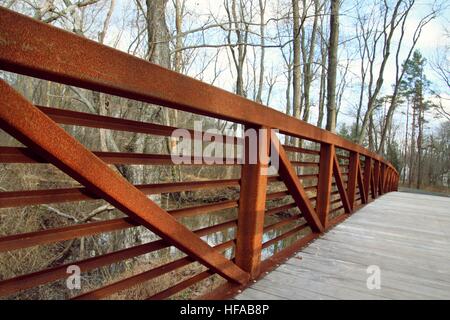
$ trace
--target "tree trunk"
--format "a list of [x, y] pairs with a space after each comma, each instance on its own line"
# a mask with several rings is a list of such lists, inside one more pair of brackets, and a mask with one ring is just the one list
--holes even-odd
[[[378, 76], [373, 93], [369, 96], [366, 115], [365, 113], [361, 126], [361, 127], [357, 141], [360, 145], [363, 143], [369, 120], [370, 115], [372, 114], [375, 108], [378, 95], [381, 90], [384, 80], [384, 72], [390, 53], [391, 44], [394, 33], [398, 25], [397, 19], [399, 9], [403, 1], [397, 0], [396, 4], [393, 11], [389, 24], [385, 26], [385, 30], [383, 32], [385, 39], [383, 47], [383, 55], [381, 63], [379, 70]], [[386, 7], [385, 20], [388, 13], [388, 8], [385, 2]], [[404, 19], [406, 15], [402, 15], [402, 19]], [[389, 27], [389, 33], [386, 32]], [[376, 45], [374, 49], [376, 49]]]
[[413, 109], [412, 122], [411, 137], [410, 158], [410, 169], [408, 181], [408, 187], [411, 188], [413, 179], [414, 178], [415, 162], [415, 157], [416, 153], [415, 146], [415, 142], [416, 116], [416, 106], [414, 101], [413, 104]]
[[417, 149], [417, 186], [416, 184], [417, 189], [420, 189], [422, 184], [422, 174], [423, 170], [422, 165], [422, 154], [423, 136], [424, 114], [424, 104], [422, 96], [422, 92], [419, 92], [419, 96], [418, 107], [419, 107], [418, 114], [418, 128]]
[[407, 155], [408, 137], [409, 119], [409, 106], [410, 104], [408, 99], [407, 101], [406, 119], [405, 132], [405, 138], [404, 151], [404, 155], [403, 176], [403, 183], [404, 185], [406, 181], [406, 177], [407, 159]]
[[[291, 105], [290, 92], [292, 80], [291, 64], [290, 66], [289, 64], [288, 69], [287, 80], [287, 84], [285, 92], [286, 100], [286, 114], [290, 116], [291, 116]], [[287, 135], [285, 135], [285, 144], [287, 145], [289, 142], [289, 138], [291, 138]]]
[[310, 43], [309, 47], [308, 58], [304, 67], [304, 109], [303, 120], [308, 122], [309, 118], [310, 108], [310, 89], [313, 76], [312, 65], [314, 61], [314, 53], [318, 23], [318, 20], [320, 8], [318, 0], [314, 0], [314, 19], [312, 28], [311, 32]]
[[293, 74], [293, 117], [299, 119], [301, 112], [301, 52], [300, 21], [300, 17], [298, 0], [292, 0], [293, 10]]
[[371, 115], [369, 121], [369, 130], [368, 134], [369, 142], [369, 150], [373, 151], [374, 149], [374, 130], [373, 115]]
[[[167, 0], [146, 0], [146, 16], [147, 38], [148, 44], [147, 57], [150, 62], [160, 65], [166, 68], [170, 68], [170, 54], [169, 41], [170, 37], [165, 18], [165, 13]], [[140, 184], [145, 183], [147, 177], [144, 166], [139, 165], [133, 166], [124, 166], [121, 171], [124, 176], [133, 184]], [[129, 152], [143, 153], [146, 148], [147, 137], [141, 134], [135, 134], [127, 148]], [[138, 106], [139, 121], [149, 121], [155, 113], [155, 108], [143, 103], [139, 103]], [[167, 120], [166, 114], [164, 116]]]
[[332, 132], [336, 132], [336, 88], [337, 66], [338, 36], [339, 38], [339, 0], [331, 0], [330, 27], [329, 47], [328, 62], [327, 94], [327, 118], [326, 129]]
[[170, 53], [169, 42], [170, 36], [166, 22], [165, 17], [166, 5], [168, 0], [146, 0], [147, 8], [147, 26], [148, 48], [148, 60], [153, 63], [157, 64], [166, 68], [170, 68]]
[[[322, 126], [324, 115], [325, 100], [326, 92], [326, 80], [327, 72], [326, 74], [327, 68], [326, 69], [327, 59], [327, 45], [322, 36], [321, 39], [321, 73], [320, 77], [319, 98], [319, 112], [318, 116], [317, 125], [320, 129]], [[321, 31], [323, 35], [324, 28], [323, 30], [323, 19], [321, 25], [322, 27]]]
[[256, 97], [256, 101], [260, 103], [262, 103], [262, 92], [264, 77], [264, 71], [265, 49], [265, 27], [264, 22], [265, 24], [264, 18], [266, 2], [268, 0], [259, 0], [260, 14], [260, 43], [261, 47], [260, 50], [260, 67], [259, 78], [258, 89]]

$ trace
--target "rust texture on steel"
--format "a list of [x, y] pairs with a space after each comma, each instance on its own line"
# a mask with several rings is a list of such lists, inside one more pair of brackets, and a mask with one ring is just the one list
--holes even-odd
[[[146, 165], [172, 165], [173, 161], [170, 155], [133, 153], [123, 152], [101, 152], [96, 151], [91, 152], [107, 164], [128, 164], [135, 165], [139, 164]], [[30, 150], [28, 148], [18, 147], [0, 147], [0, 163], [47, 163], [48, 161], [36, 155]], [[204, 165], [208, 163], [215, 163], [215, 165], [237, 165], [240, 159], [236, 158], [212, 157], [197, 157], [192, 156], [188, 159], [186, 156], [187, 163], [181, 163], [181, 165]]]
[[381, 165], [380, 182], [380, 194], [384, 194], [386, 192], [385, 188], [386, 172], [387, 171], [386, 166], [383, 162]]
[[364, 188], [366, 201], [370, 201], [369, 200], [370, 189], [371, 185], [372, 159], [366, 156], [365, 158], [364, 167]]
[[345, 213], [349, 214], [352, 213], [352, 208], [349, 201], [347, 191], [344, 185], [338, 159], [334, 154], [332, 168], [333, 166], [333, 173], [336, 183], [336, 185], [340, 195], [340, 199], [342, 203], [343, 208], [345, 209]]
[[[44, 190], [33, 190], [0, 192], [0, 208], [13, 207], [27, 205], [33, 205], [49, 203], [58, 203], [96, 199], [100, 199], [100, 196], [94, 194], [84, 187], [79, 188], [75, 187], [73, 188], [50, 189]], [[191, 191], [211, 188], [209, 189], [219, 188], [234, 187], [239, 186], [239, 179], [228, 179], [224, 180], [219, 180], [199, 181], [172, 183], [159, 183], [153, 184], [135, 185], [135, 187], [145, 194], [150, 195], [159, 193], [163, 193], [187, 191]]]
[[322, 143], [320, 151], [320, 163], [318, 183], [317, 190], [317, 196], [316, 211], [318, 215], [323, 226], [327, 226], [326, 225], [328, 221], [328, 216], [330, 209], [330, 204], [332, 184], [333, 162], [335, 151], [334, 145]]
[[367, 201], [365, 189], [363, 175], [361, 167], [361, 161], [358, 161], [358, 178], [357, 176], [359, 190], [361, 201], [363, 204], [367, 203]]
[[297, 177], [295, 170], [291, 164], [289, 159], [275, 132], [271, 132], [271, 142], [274, 151], [278, 154], [279, 160], [279, 175], [283, 180], [288, 190], [310, 226], [315, 232], [319, 232], [323, 231], [324, 227], [311, 204], [309, 199], [302, 185]]
[[354, 205], [355, 199], [356, 189], [358, 182], [359, 159], [359, 154], [356, 152], [350, 152], [349, 162], [347, 182], [347, 190], [349, 202], [352, 210], [354, 209]]
[[[79, 224], [69, 226], [45, 229], [43, 230], [0, 237], [0, 252], [15, 250], [38, 245], [52, 243], [71, 239], [83, 236], [93, 235], [101, 233], [125, 229], [142, 225], [129, 217]], [[168, 211], [173, 217], [184, 217], [203, 214], [207, 212], [212, 213], [215, 211], [238, 207], [237, 200], [227, 200], [212, 204], [200, 206], [196, 206]]]
[[[153, 295], [149, 299], [167, 298], [215, 274], [227, 279], [225, 284], [203, 298], [222, 298], [231, 296], [251, 283], [250, 279], [258, 279], [307, 244], [363, 206], [384, 193], [397, 190], [399, 176], [394, 167], [380, 156], [336, 135], [257, 103], [87, 39], [34, 20], [0, 7], [0, 69], [16, 73], [185, 111], [242, 124], [249, 128], [267, 130], [267, 136], [260, 136], [269, 156], [270, 146], [279, 158], [278, 175], [261, 174], [268, 166], [259, 157], [257, 164], [242, 164], [240, 179], [194, 181], [133, 185], [109, 167], [108, 164], [173, 165], [170, 155], [90, 151], [67, 133], [58, 124], [71, 125], [170, 137], [175, 127], [32, 105], [4, 81], [0, 79], [0, 127], [26, 147], [0, 147], [0, 163], [51, 163], [83, 186], [59, 189], [0, 191], [0, 208], [103, 199], [125, 213], [128, 217], [77, 224], [0, 237], [0, 252], [10, 251], [140, 226], [146, 227], [162, 239], [76, 262], [84, 272], [172, 246], [176, 247], [188, 255], [152, 269], [79, 295], [75, 299], [101, 298], [197, 262], [204, 264], [203, 270]], [[149, 199], [147, 195], [232, 187], [240, 197], [166, 211]], [[61, 265], [0, 281], [0, 296], [5, 296], [63, 278], [67, 265]], [[237, 208], [237, 218], [191, 231], [176, 219], [204, 214], [218, 214], [221, 210]], [[235, 229], [235, 238], [211, 247], [200, 237], [228, 229]], [[278, 129], [280, 133], [318, 144], [312, 148], [282, 145], [277, 136], [270, 128]], [[293, 243], [262, 260], [262, 250], [298, 234]], [[265, 219], [295, 208], [301, 212], [266, 223]], [[283, 182], [287, 190], [267, 193], [268, 184]], [[289, 160], [290, 152], [309, 155], [308, 161]], [[282, 229], [282, 233], [263, 243], [263, 233]], [[227, 143], [241, 144], [246, 138], [223, 136]], [[287, 201], [266, 209], [266, 200], [288, 200]], [[298, 174], [298, 167], [316, 169], [318, 173]], [[235, 246], [234, 257], [226, 258], [222, 252]], [[214, 159], [203, 159], [198, 165], [209, 163]], [[202, 134], [200, 139], [210, 140], [208, 134]]]
[[380, 163], [378, 160], [375, 160], [374, 163], [374, 171], [373, 169], [374, 175], [374, 192], [373, 190], [374, 195], [374, 199], [378, 197], [379, 195], [379, 187]]
[[[0, 296], [5, 296], [21, 290], [30, 288], [63, 278], [67, 275], [67, 267], [73, 264], [72, 263], [65, 264], [24, 275], [0, 281]], [[79, 261], [76, 263], [82, 272], [84, 272], [104, 266], [116, 262], [125, 260], [162, 249], [166, 248], [171, 245], [162, 239], [156, 241], [116, 251], [99, 256]], [[228, 228], [236, 227], [236, 220], [234, 220], [210, 227], [207, 227], [194, 231], [198, 236], [202, 236], [216, 232]]]
[[[269, 158], [270, 142], [270, 129], [266, 128], [255, 128], [258, 129], [264, 129], [265, 134], [258, 137], [258, 146], [265, 145], [265, 150], [258, 152], [256, 164], [250, 164], [246, 162], [242, 167], [241, 172], [241, 180], [238, 217], [238, 230], [235, 259], [237, 265], [245, 271], [249, 273], [251, 278], [255, 278], [259, 274], [260, 268], [261, 253], [265, 211], [267, 180], [267, 174], [268, 164], [264, 163], [265, 159], [261, 159], [261, 152], [265, 152], [265, 157]], [[244, 151], [245, 159], [249, 159], [252, 146], [250, 145], [249, 138], [247, 136]]]
[[17, 93], [5, 81], [0, 80], [0, 123], [2, 128], [18, 140], [29, 147], [36, 153], [85, 186], [92, 192], [98, 195], [146, 227], [185, 252], [196, 258], [204, 264], [229, 280], [243, 283], [248, 280], [248, 274], [229, 261], [222, 255], [216, 252], [208, 245], [176, 220], [170, 214], [163, 210], [136, 188], [110, 168], [101, 160], [61, 128], [51, 119]]

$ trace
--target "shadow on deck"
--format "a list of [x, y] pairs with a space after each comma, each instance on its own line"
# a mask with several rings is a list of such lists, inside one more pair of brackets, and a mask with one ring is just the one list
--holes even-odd
[[[366, 206], [337, 226], [324, 234], [282, 265], [234, 298], [239, 299], [450, 299], [450, 198], [400, 192], [394, 192], [387, 194]], [[368, 289], [367, 280], [370, 275], [366, 269], [370, 266], [378, 266], [380, 271], [380, 289]]]

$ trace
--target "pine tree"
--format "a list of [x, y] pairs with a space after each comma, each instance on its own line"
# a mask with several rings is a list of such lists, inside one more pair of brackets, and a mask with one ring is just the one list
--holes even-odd
[[[425, 119], [425, 111], [429, 108], [429, 104], [425, 102], [424, 95], [429, 87], [429, 82], [426, 78], [424, 71], [426, 60], [418, 50], [415, 50], [411, 59], [404, 62], [403, 67], [405, 71], [405, 77], [401, 84], [401, 94], [411, 103], [413, 112], [412, 128], [410, 154], [409, 173], [409, 185], [411, 186], [414, 176], [415, 171], [417, 171], [416, 178], [416, 187], [420, 189], [422, 182], [422, 165], [423, 139]], [[416, 136], [416, 128], [417, 130], [417, 139]]]

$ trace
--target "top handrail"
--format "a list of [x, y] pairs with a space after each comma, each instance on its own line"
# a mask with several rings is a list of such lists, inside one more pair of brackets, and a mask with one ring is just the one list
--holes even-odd
[[198, 114], [251, 125], [276, 128], [282, 133], [304, 139], [331, 144], [343, 149], [356, 152], [382, 162], [397, 173], [396, 169], [387, 161], [380, 156], [364, 148], [337, 135], [250, 100], [170, 70], [88, 39], [46, 24], [4, 8], [0, 8], [0, 69], [65, 84], [164, 106]]

